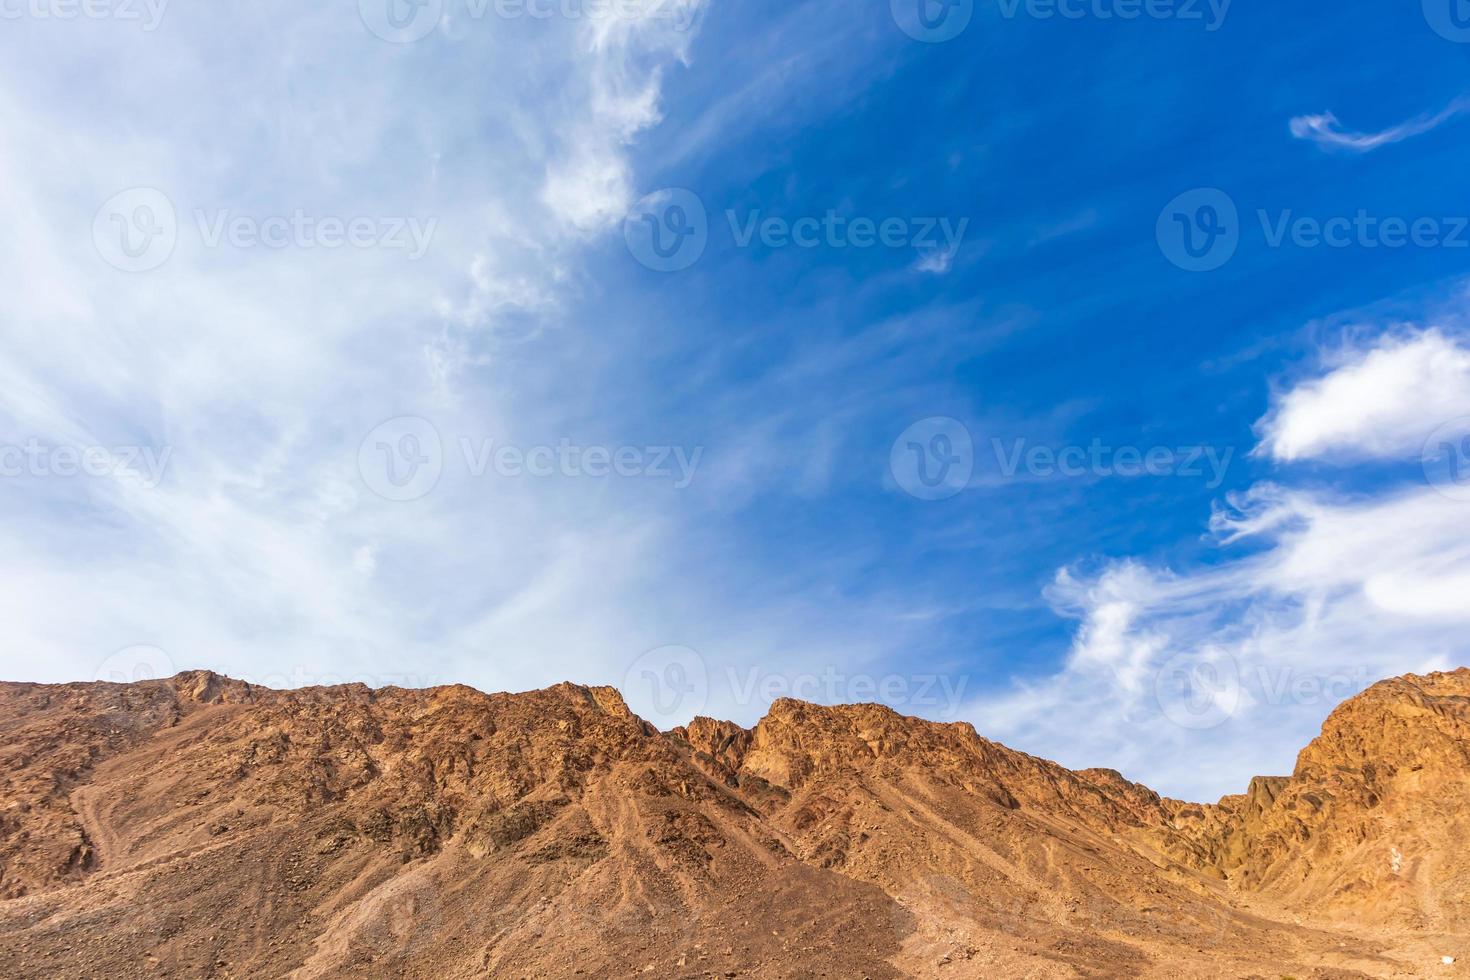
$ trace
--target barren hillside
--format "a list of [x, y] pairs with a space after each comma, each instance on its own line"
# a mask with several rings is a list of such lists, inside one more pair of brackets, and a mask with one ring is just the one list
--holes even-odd
[[705, 718], [666, 734], [633, 716], [615, 690], [566, 684], [530, 694], [487, 694], [461, 687], [421, 691], [351, 687], [276, 692], [200, 672], [138, 684], [0, 684], [0, 977], [776, 977], [1453, 976], [1462, 967], [1440, 959], [1469, 951], [1470, 863], [1462, 857], [1470, 759], [1470, 670], [1383, 682], [1336, 710], [1289, 777], [1256, 779], [1247, 793], [1210, 807], [1167, 800], [1109, 770], [1070, 771], [982, 738], [968, 725], [922, 722], [874, 705], [827, 707], [780, 700], [753, 730]]

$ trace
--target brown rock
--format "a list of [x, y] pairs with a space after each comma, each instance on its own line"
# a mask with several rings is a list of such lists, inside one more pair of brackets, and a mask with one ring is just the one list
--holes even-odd
[[1444, 950], [1466, 948], [1470, 868], [1463, 856], [1470, 771], [1470, 671], [1386, 680], [1335, 711], [1289, 777], [1263, 777], [1215, 806], [1170, 801], [1108, 769], [1073, 772], [982, 738], [969, 725], [926, 723], [875, 705], [824, 707], [782, 699], [753, 730], [704, 717], [664, 735], [633, 715], [616, 690], [567, 684], [521, 695], [344, 687], [276, 692], [201, 671], [133, 685], [0, 686], [0, 977], [156, 976], [433, 977], [635, 975], [699, 959], [699, 975], [768, 977], [1031, 976], [1408, 976], [1441, 969]]

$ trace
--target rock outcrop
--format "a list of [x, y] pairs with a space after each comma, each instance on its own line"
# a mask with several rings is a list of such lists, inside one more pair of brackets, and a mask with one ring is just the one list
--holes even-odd
[[1244, 797], [1226, 797], [1208, 818], [1210, 853], [1201, 866], [1218, 869], [1238, 890], [1276, 897], [1285, 905], [1376, 924], [1419, 929], [1451, 929], [1470, 921], [1470, 859], [1463, 844], [1470, 834], [1470, 670], [1385, 680], [1338, 707], [1326, 720], [1321, 735], [1301, 752], [1292, 777], [1255, 779]]

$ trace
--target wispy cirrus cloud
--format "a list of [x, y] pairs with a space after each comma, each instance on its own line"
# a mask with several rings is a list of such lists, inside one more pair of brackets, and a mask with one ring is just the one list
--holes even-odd
[[1303, 115], [1291, 119], [1289, 125], [1292, 135], [1298, 139], [1311, 140], [1326, 148], [1365, 153], [1427, 133], [1469, 109], [1470, 99], [1459, 97], [1438, 113], [1421, 115], [1377, 132], [1353, 132], [1344, 130], [1337, 116], [1330, 112]]
[[[736, 533], [716, 519], [805, 460], [771, 418], [782, 413], [779, 390], [758, 404], [742, 387], [700, 392], [710, 414], [689, 424], [664, 401], [683, 376], [654, 384], [645, 356], [679, 332], [649, 313], [641, 293], [622, 307], [608, 297], [638, 264], [593, 267], [643, 175], [634, 151], [660, 124], [669, 76], [684, 70], [705, 0], [660, 4], [664, 17], [447, 19], [416, 43], [385, 44], [348, 8], [312, 8], [272, 0], [226, 12], [178, 9], [157, 36], [18, 20], [13, 58], [0, 60], [0, 207], [8, 217], [0, 266], [30, 270], [0, 296], [0, 582], [0, 679], [59, 681], [201, 666], [277, 686], [352, 680], [415, 685], [460, 681], [496, 691], [571, 681], [622, 684], [634, 708], [667, 725], [704, 710], [750, 722], [758, 709], [727, 680], [762, 664], [819, 675], [827, 665], [886, 654], [886, 605], [800, 601], [726, 541]], [[415, 260], [393, 249], [212, 246], [198, 228], [197, 211], [255, 220], [401, 218], [436, 223], [430, 246]], [[128, 187], [156, 188], [175, 215], [176, 247], [156, 268], [130, 273], [108, 264], [93, 228], [100, 204]], [[661, 714], [662, 693], [641, 682], [644, 652], [685, 643], [708, 663], [708, 685]], [[97, 476], [30, 473], [30, 446], [55, 455], [141, 447], [167, 471], [146, 485], [108, 463]], [[492, 453], [506, 448], [555, 460], [567, 444], [592, 464], [578, 472], [499, 473]], [[650, 470], [708, 449], [690, 486], [657, 475], [620, 476], [620, 452], [650, 445]], [[412, 457], [435, 458], [443, 472], [422, 496], [397, 498], [380, 482]], [[84, 70], [131, 79], [102, 102], [67, 84]], [[387, 419], [431, 423], [411, 444], [378, 434]], [[832, 464], [813, 452], [802, 478], [820, 488]], [[303, 61], [283, 32], [331, 55]]]
[[[35, 270], [1, 294], [0, 443], [16, 467], [22, 451], [140, 446], [170, 460], [155, 487], [120, 478], [21, 474], [4, 480], [0, 610], [8, 625], [0, 677], [45, 680], [86, 679], [112, 651], [139, 643], [161, 646], [179, 667], [205, 666], [276, 683], [357, 676], [404, 684], [463, 679], [488, 687], [532, 686], [569, 678], [621, 681], [623, 665], [676, 629], [632, 610], [677, 533], [668, 488], [651, 481], [486, 479], [468, 476], [459, 441], [617, 443], [615, 421], [596, 433], [567, 398], [539, 399], [560, 348], [540, 338], [573, 332], [574, 274], [590, 231], [603, 232], [630, 192], [629, 143], [658, 121], [662, 70], [682, 62], [690, 35], [659, 18], [611, 25], [592, 20], [471, 21], [407, 45], [386, 44], [361, 22], [353, 5], [309, 10], [274, 1], [215, 15], [172, 10], [166, 33], [106, 32], [103, 25], [15, 22], [14, 55], [0, 67], [0, 201], [13, 219], [0, 249], [2, 264]], [[197, 210], [241, 216], [310, 215], [313, 219], [424, 218], [438, 222], [431, 246], [416, 261], [387, 249], [211, 246], [197, 229]], [[431, 419], [444, 439], [445, 474], [432, 494], [409, 504], [377, 497], [359, 471], [358, 448], [382, 421], [406, 414]], [[108, 265], [93, 238], [93, 215], [109, 196], [135, 185], [159, 189], [176, 213], [178, 247], [158, 268], [127, 275]], [[130, 71], [131, 86], [98, 103], [65, 82], [84, 66], [110, 74]], [[534, 90], [540, 99], [445, 99], [445, 78], [475, 79], [493, 91]], [[279, 41], [283, 31], [333, 54], [306, 63]], [[471, 540], [468, 526], [497, 528]]]

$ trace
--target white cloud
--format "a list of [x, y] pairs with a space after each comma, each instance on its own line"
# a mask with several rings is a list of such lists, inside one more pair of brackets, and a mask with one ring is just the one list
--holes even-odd
[[633, 8], [635, 15], [615, 14], [586, 20], [580, 39], [586, 71], [579, 83], [585, 86], [576, 115], [559, 129], [562, 153], [549, 164], [541, 198], [557, 216], [579, 232], [597, 233], [621, 220], [632, 200], [632, 179], [623, 150], [641, 132], [656, 125], [662, 119], [659, 106], [663, 65], [687, 61], [688, 47], [703, 0], [654, 0]]
[[1337, 117], [1330, 112], [1293, 118], [1289, 124], [1292, 135], [1298, 139], [1311, 140], [1325, 147], [1338, 148], [1364, 153], [1429, 132], [1470, 108], [1470, 100], [1459, 98], [1438, 113], [1418, 117], [1375, 133], [1348, 132], [1343, 130]]
[[1437, 429], [1457, 419], [1465, 419], [1470, 429], [1470, 348], [1438, 330], [1386, 335], [1368, 347], [1350, 347], [1333, 355], [1333, 368], [1327, 375], [1286, 391], [1257, 427], [1262, 439], [1259, 450], [1282, 462], [1327, 457], [1358, 458], [1415, 458], [1423, 451], [1426, 439]]
[[[1383, 677], [1470, 664], [1470, 525], [1462, 493], [1422, 479], [1387, 491], [1361, 495], [1263, 482], [1215, 511], [1210, 524], [1219, 556], [1195, 569], [1175, 572], [1134, 559], [1115, 560], [1088, 572], [1068, 568], [1059, 573], [1048, 595], [1056, 610], [1080, 623], [1062, 671], [972, 704], [972, 720], [985, 733], [1073, 766], [1112, 766], [1164, 793], [1200, 801], [1243, 790], [1252, 775], [1285, 773], [1334, 705]], [[1418, 457], [1427, 434], [1454, 413], [1470, 414], [1470, 352], [1439, 330], [1384, 332], [1370, 342], [1325, 355], [1326, 373], [1287, 389], [1263, 424], [1264, 448], [1273, 459]]]
[[[985, 734], [1075, 766], [1112, 766], [1166, 794], [1203, 801], [1243, 789], [1252, 775], [1290, 773], [1295, 757], [1336, 703], [1382, 677], [1455, 665], [1470, 661], [1470, 534], [1464, 504], [1422, 487], [1364, 503], [1267, 486], [1259, 487], [1214, 521], [1220, 539], [1256, 549], [1189, 573], [1174, 573], [1130, 560], [1113, 563], [1090, 575], [1062, 572], [1051, 594], [1058, 610], [1081, 620], [1069, 661], [1061, 672], [973, 705], [970, 717]], [[1203, 679], [1195, 704], [1174, 684], [1193, 670]]]
[[946, 275], [952, 268], [957, 248], [949, 249], [935, 249], [925, 252], [914, 264], [913, 268], [918, 271], [939, 275]]

